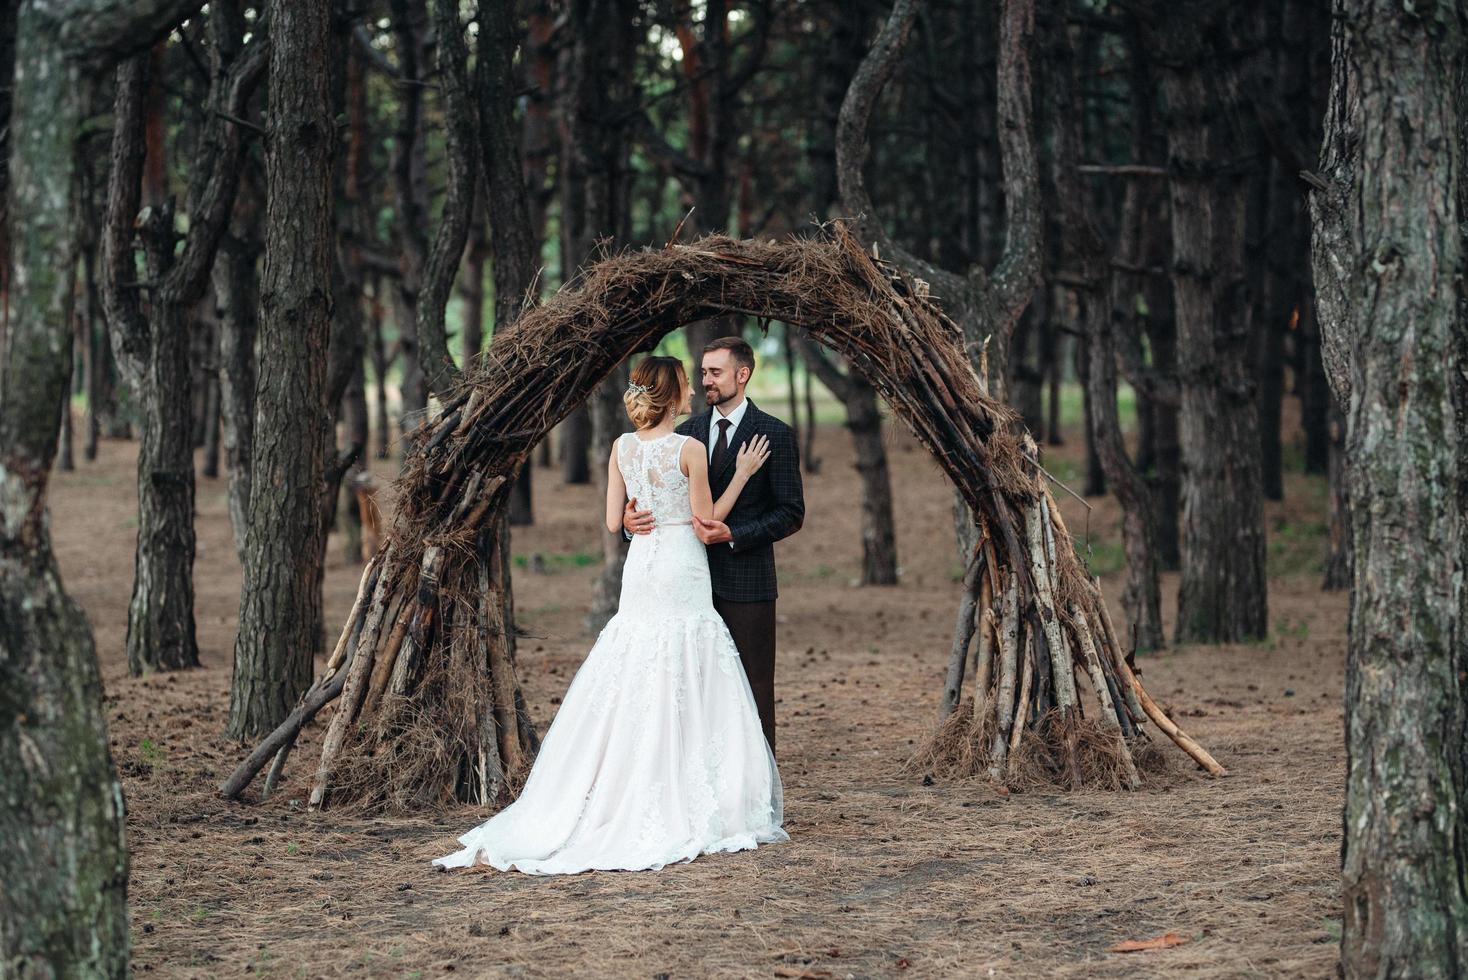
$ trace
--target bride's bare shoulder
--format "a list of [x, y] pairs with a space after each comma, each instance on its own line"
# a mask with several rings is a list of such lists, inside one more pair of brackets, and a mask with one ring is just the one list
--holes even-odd
[[707, 462], [702, 442], [684, 434], [679, 453], [680, 470], [687, 476], [691, 477], [698, 473], [706, 472]]

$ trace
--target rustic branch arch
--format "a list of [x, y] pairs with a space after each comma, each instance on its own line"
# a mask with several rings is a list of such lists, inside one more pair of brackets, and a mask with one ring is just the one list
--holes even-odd
[[[968, 568], [944, 695], [945, 721], [917, 761], [940, 772], [984, 773], [1005, 782], [1034, 780], [1136, 788], [1155, 748], [1143, 725], [1150, 720], [1208, 771], [1225, 771], [1150, 700], [1123, 652], [1096, 582], [1085, 573], [1034, 458], [1034, 445], [1011, 409], [989, 397], [963, 349], [961, 332], [917, 281], [870, 255], [838, 220], [809, 238], [746, 242], [719, 236], [606, 258], [499, 334], [426, 426], [398, 484], [398, 506], [388, 538], [364, 570], [356, 602], [323, 674], [287, 721], [261, 744], [220, 789], [236, 797], [273, 756], [267, 794], [302, 726], [325, 704], [336, 699], [311, 795], [312, 806], [339, 803], [421, 806], [454, 800], [492, 803], [509, 797], [537, 748], [516, 677], [502, 528], [512, 477], [538, 441], [624, 359], [688, 322], [733, 312], [794, 324], [844, 357], [875, 386], [944, 468], [980, 519], [980, 543]], [[973, 649], [973, 696], [959, 697]], [[1079, 691], [1090, 686], [1096, 717], [1086, 718]]]

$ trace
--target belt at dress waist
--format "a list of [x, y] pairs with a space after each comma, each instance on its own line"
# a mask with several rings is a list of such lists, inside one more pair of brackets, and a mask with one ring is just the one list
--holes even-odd
[[654, 529], [660, 527], [684, 525], [691, 525], [692, 523], [691, 519], [689, 520], [671, 520], [657, 521], [654, 526]]

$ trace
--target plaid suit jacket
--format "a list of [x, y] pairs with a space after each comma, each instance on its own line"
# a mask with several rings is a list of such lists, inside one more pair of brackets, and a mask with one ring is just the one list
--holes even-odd
[[[729, 436], [729, 450], [717, 472], [709, 472], [710, 486], [715, 501], [724, 492], [733, 476], [738, 449], [756, 433], [766, 435], [771, 453], [765, 464], [745, 486], [726, 520], [734, 540], [707, 547], [713, 593], [724, 601], [773, 601], [778, 593], [773, 544], [801, 529], [805, 512], [798, 446], [789, 425], [762, 411], [750, 400], [740, 424]], [[712, 409], [686, 419], [676, 430], [709, 445]]]

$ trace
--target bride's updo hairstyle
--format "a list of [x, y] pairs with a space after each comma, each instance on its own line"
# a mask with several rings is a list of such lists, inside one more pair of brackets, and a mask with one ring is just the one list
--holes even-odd
[[681, 398], [683, 380], [686, 376], [682, 362], [676, 358], [665, 356], [647, 356], [632, 369], [630, 383], [624, 395], [624, 405], [631, 421], [636, 428], [643, 429], [657, 425], [678, 409]]

